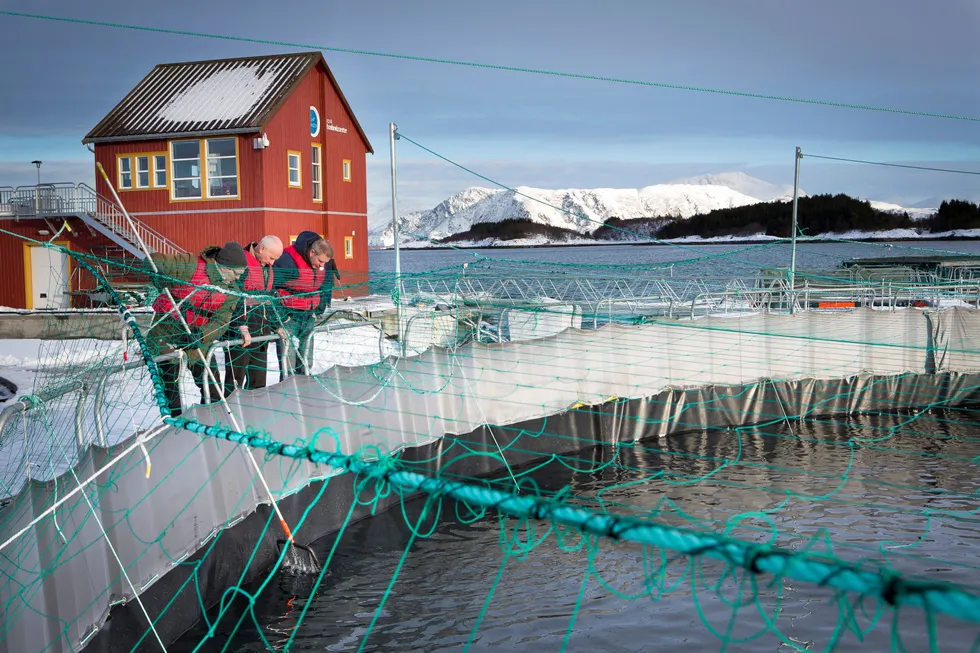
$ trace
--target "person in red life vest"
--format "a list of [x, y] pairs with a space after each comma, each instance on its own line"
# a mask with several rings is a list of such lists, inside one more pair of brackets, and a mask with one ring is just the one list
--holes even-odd
[[[165, 293], [161, 293], [153, 303], [154, 325], [147, 334], [148, 345], [159, 355], [179, 350], [185, 351], [192, 375], [204, 398], [205, 369], [204, 360], [208, 347], [229, 328], [236, 302], [222, 289], [237, 290], [239, 279], [246, 270], [247, 260], [243, 249], [238, 242], [228, 242], [222, 247], [214, 245], [208, 246], [198, 255], [186, 253], [172, 255], [157, 253], [150, 255], [159, 272], [151, 277], [155, 286], [160, 289], [168, 288], [177, 306], [173, 305]], [[179, 383], [179, 361], [173, 360], [158, 364], [164, 387], [165, 397], [172, 414], [176, 416], [181, 414]], [[218, 396], [217, 388], [212, 384], [209, 391], [212, 398]], [[212, 371], [216, 382], [219, 374], [216, 365], [212, 362]], [[189, 335], [181, 322], [181, 316], [191, 330]]]
[[[332, 292], [332, 286], [324, 287], [325, 271], [322, 267], [334, 256], [331, 244], [312, 231], [303, 231], [297, 237], [294, 243], [285, 249], [282, 255], [274, 264], [276, 291], [284, 339], [290, 332], [298, 338], [298, 346], [303, 348], [307, 336], [314, 327], [318, 308], [326, 305], [324, 294]], [[295, 369], [298, 374], [303, 374], [306, 369], [297, 350]], [[283, 361], [280, 355], [280, 373], [282, 378]], [[313, 356], [311, 348], [304, 356]]]
[[226, 397], [233, 393], [237, 387], [245, 389], [262, 388], [266, 386], [268, 341], [252, 344], [252, 337], [269, 335], [278, 323], [274, 308], [267, 299], [273, 294], [274, 275], [273, 264], [283, 253], [283, 244], [277, 236], [267, 235], [258, 241], [250, 243], [244, 248], [247, 261], [247, 269], [242, 281], [243, 288], [248, 296], [239, 300], [227, 338], [231, 340], [243, 339], [243, 345], [229, 347], [225, 360], [224, 388]]

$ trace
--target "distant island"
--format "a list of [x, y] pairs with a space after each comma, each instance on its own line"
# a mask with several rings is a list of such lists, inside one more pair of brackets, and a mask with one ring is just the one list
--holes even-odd
[[[547, 189], [520, 187], [510, 189], [471, 187], [454, 194], [430, 209], [403, 214], [399, 219], [402, 248], [455, 247], [526, 247], [662, 241], [683, 242], [757, 242], [790, 237], [793, 187], [776, 185], [739, 173], [723, 173], [637, 188]], [[844, 238], [854, 240], [907, 240], [949, 238], [980, 238], [980, 210], [974, 196], [967, 199], [930, 200], [931, 209], [920, 204], [913, 208], [841, 194], [808, 195], [800, 188], [798, 208], [799, 235], [808, 240]], [[369, 246], [389, 249], [395, 241], [390, 219], [379, 215], [369, 228]]]
[[[500, 246], [515, 241], [537, 241], [543, 244], [591, 244], [639, 242], [654, 238], [659, 240], [698, 239], [754, 240], [791, 237], [792, 202], [782, 201], [720, 209], [687, 218], [668, 218], [658, 217], [631, 219], [612, 218], [589, 234], [532, 221], [528, 219], [507, 219], [497, 222], [478, 223], [468, 230], [440, 239], [433, 239], [432, 244], [454, 245], [485, 244], [490, 239]], [[905, 238], [928, 237], [941, 234], [956, 237], [949, 232], [980, 230], [980, 205], [960, 200], [944, 201], [933, 216], [914, 221], [908, 213], [875, 209], [870, 202], [839, 194], [806, 197], [798, 199], [798, 224], [803, 235], [812, 237], [830, 234], [839, 235], [862, 231], [871, 240], [879, 233], [883, 239], [902, 239], [903, 235], [895, 232], [906, 231]]]

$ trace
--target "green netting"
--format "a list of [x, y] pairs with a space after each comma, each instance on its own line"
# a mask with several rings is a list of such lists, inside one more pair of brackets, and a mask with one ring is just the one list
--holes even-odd
[[[224, 367], [238, 332], [232, 311], [217, 310], [188, 336], [175, 320], [150, 308], [197, 265], [196, 254], [152, 272], [145, 263], [67, 252], [107, 308], [50, 315], [32, 361], [34, 380], [6, 410], [0, 438], [3, 650], [81, 650], [95, 639], [114, 650], [429, 650], [646, 648], [714, 650], [976, 650], [980, 644], [980, 580], [975, 559], [980, 361], [976, 339], [978, 286], [970, 267], [840, 266], [842, 258], [876, 256], [879, 245], [850, 243], [802, 248], [794, 286], [786, 280], [787, 242], [745, 247], [659, 249], [647, 261], [574, 264], [458, 250], [445, 253], [444, 266], [345, 285], [331, 306], [298, 316], [277, 298], [219, 284], [230, 305], [246, 301], [266, 317], [252, 336], [268, 335], [267, 357], [248, 360], [236, 386]], [[274, 544], [285, 539], [270, 492], [298, 545], [312, 547], [321, 566], [309, 567], [302, 548]], [[209, 405], [193, 376], [206, 376], [201, 360], [214, 361]], [[261, 367], [267, 387], [246, 387]], [[175, 373], [180, 395], [167, 390], [166, 374]]]

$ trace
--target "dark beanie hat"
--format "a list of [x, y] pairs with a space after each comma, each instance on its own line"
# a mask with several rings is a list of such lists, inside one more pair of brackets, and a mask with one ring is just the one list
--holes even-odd
[[247, 260], [242, 246], [237, 242], [232, 241], [226, 243], [217, 253], [214, 258], [215, 262], [220, 265], [230, 267], [247, 267]]

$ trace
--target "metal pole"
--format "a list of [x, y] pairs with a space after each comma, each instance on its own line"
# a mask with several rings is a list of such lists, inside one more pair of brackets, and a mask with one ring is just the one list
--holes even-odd
[[37, 170], [37, 181], [35, 191], [35, 215], [40, 215], [39, 200], [40, 172], [40, 168], [43, 161], [35, 160], [31, 162], [36, 166]]
[[795, 284], [796, 249], [797, 237], [798, 209], [799, 182], [800, 162], [803, 155], [800, 147], [796, 147], [795, 156], [795, 167], [793, 197], [792, 212], [791, 253], [791, 259], [789, 275], [789, 284], [791, 305], [790, 308], [791, 313], [795, 312], [796, 305]]
[[391, 121], [389, 128], [391, 185], [393, 238], [395, 257], [395, 283], [398, 291], [396, 295], [396, 315], [399, 345], [404, 344], [401, 332], [401, 309], [402, 295], [400, 253], [400, 238], [397, 205], [396, 147], [395, 142], [398, 138], [397, 125]]
[[389, 124], [390, 138], [390, 158], [391, 180], [392, 215], [395, 258], [395, 269], [396, 281], [400, 276], [400, 244], [397, 205], [396, 155], [395, 142], [398, 138], [397, 131], [397, 125], [393, 122]]

